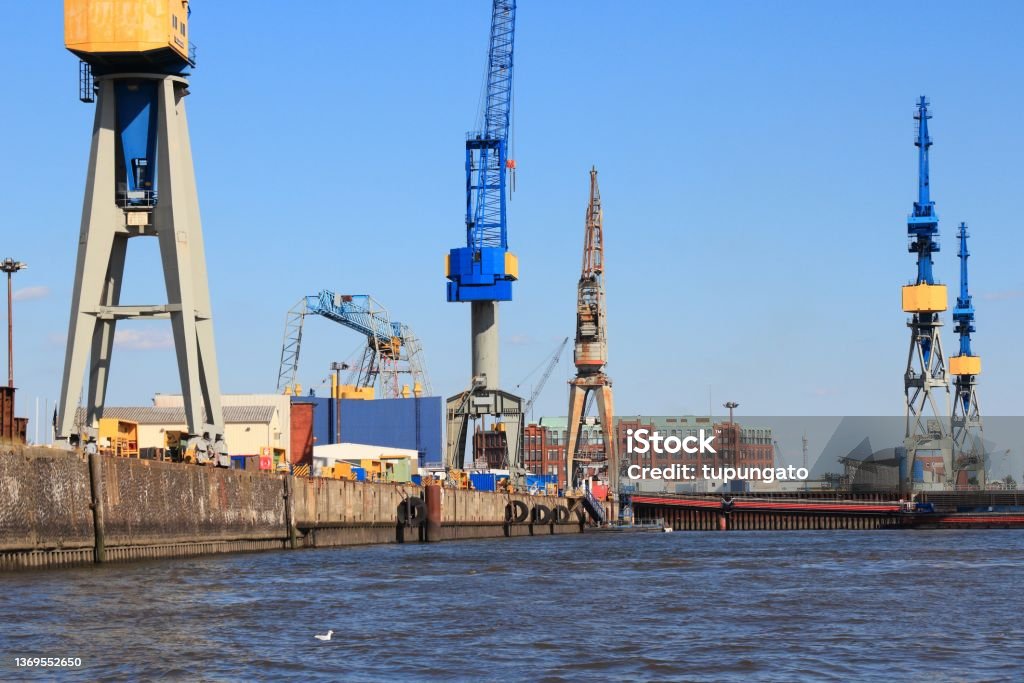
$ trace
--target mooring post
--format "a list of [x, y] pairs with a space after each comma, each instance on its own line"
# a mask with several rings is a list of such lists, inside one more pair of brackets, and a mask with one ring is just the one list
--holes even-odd
[[105, 542], [103, 500], [102, 456], [98, 453], [90, 453], [88, 457], [91, 495], [91, 507], [93, 512], [94, 532], [94, 563], [105, 563]]
[[437, 485], [429, 485], [424, 488], [427, 512], [426, 521], [426, 542], [438, 542], [442, 540], [441, 530], [442, 522], [442, 517], [441, 486]]
[[297, 544], [296, 531], [294, 523], [293, 498], [293, 476], [287, 473], [284, 477], [284, 502], [285, 522], [288, 536], [289, 546], [292, 549], [297, 548]]

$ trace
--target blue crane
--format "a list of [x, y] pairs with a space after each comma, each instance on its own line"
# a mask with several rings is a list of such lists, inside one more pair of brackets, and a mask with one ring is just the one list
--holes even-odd
[[975, 331], [975, 312], [968, 284], [968, 271], [967, 226], [961, 222], [959, 229], [960, 289], [953, 312], [954, 330], [959, 336], [959, 353], [950, 359], [949, 368], [954, 378], [954, 400], [951, 416], [951, 423], [954, 446], [955, 480], [957, 484], [974, 484], [984, 487], [986, 457], [983, 436], [982, 418], [976, 389], [977, 377], [981, 371], [981, 358], [973, 353], [971, 346], [971, 333]]
[[[918, 149], [919, 173], [919, 196], [913, 207], [913, 212], [908, 219], [909, 252], [917, 254], [917, 268], [916, 285], [935, 285], [933, 270], [933, 254], [941, 250], [937, 240], [938, 232], [938, 217], [935, 211], [935, 204], [930, 198], [929, 159], [929, 150], [932, 144], [928, 131], [928, 121], [931, 117], [928, 111], [928, 100], [922, 95], [918, 100], [915, 118], [918, 123], [918, 134], [914, 144]], [[915, 317], [921, 323], [930, 324], [936, 321], [937, 317], [933, 311], [914, 311]], [[925, 337], [921, 339], [921, 350], [925, 363], [929, 362], [932, 349], [932, 339]]]
[[463, 467], [469, 422], [490, 419], [503, 423], [507, 441], [506, 457], [513, 483], [518, 483], [525, 471], [517, 460], [518, 442], [523, 426], [523, 403], [520, 398], [500, 389], [498, 320], [499, 302], [512, 300], [512, 282], [518, 279], [518, 259], [508, 249], [507, 220], [507, 191], [512, 188], [508, 181], [514, 176], [515, 163], [510, 157], [509, 140], [512, 88], [515, 0], [493, 0], [486, 80], [486, 98], [482, 113], [482, 126], [467, 135], [465, 146], [466, 194], [466, 246], [451, 249], [446, 257], [447, 301], [470, 303], [472, 371], [468, 389], [447, 400], [447, 442], [445, 460], [446, 467], [457, 470]]
[[370, 296], [339, 294], [324, 289], [319, 294], [303, 297], [287, 314], [277, 385], [278, 392], [294, 383], [298, 368], [304, 320], [308, 315], [318, 315], [366, 336], [367, 344], [359, 371], [358, 386], [372, 386], [380, 375], [382, 396], [386, 398], [395, 398], [401, 395], [398, 376], [403, 373], [409, 375], [414, 385], [427, 394], [431, 391], [419, 341], [408, 325], [391, 320], [385, 308]]
[[509, 137], [512, 85], [515, 0], [493, 0], [486, 91], [482, 128], [466, 135], [466, 246], [450, 249], [447, 266], [447, 301], [452, 302], [489, 301], [508, 301], [512, 299], [511, 283], [518, 278], [518, 261], [508, 250], [506, 205], [508, 184], [506, 172], [515, 170], [515, 161], [509, 158]]

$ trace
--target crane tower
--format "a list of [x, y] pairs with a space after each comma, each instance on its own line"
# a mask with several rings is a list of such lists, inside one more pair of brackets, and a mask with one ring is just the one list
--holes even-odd
[[604, 444], [609, 486], [613, 492], [618, 492], [619, 466], [614, 429], [612, 382], [605, 372], [607, 361], [607, 335], [604, 272], [603, 216], [596, 168], [590, 170], [590, 190], [585, 223], [585, 236], [581, 277], [578, 284], [577, 318], [574, 360], [577, 370], [576, 377], [570, 381], [570, 392], [568, 416], [567, 465], [567, 484], [572, 489], [576, 484], [574, 458], [579, 440], [588, 397], [591, 393], [595, 395]]
[[[959, 336], [959, 353], [949, 359], [950, 374], [954, 376], [954, 394], [951, 420], [954, 460], [954, 481], [956, 485], [967, 485], [972, 474], [981, 488], [985, 488], [985, 457], [983, 441], [983, 425], [976, 390], [976, 379], [981, 371], [981, 358], [972, 352], [970, 334], [976, 330], [974, 323], [974, 309], [968, 286], [968, 273], [967, 226], [962, 222], [958, 230], [960, 269], [960, 291], [953, 313], [956, 331]], [[962, 482], [960, 472], [964, 473]]]
[[506, 435], [506, 458], [513, 483], [519, 483], [525, 471], [516, 456], [523, 427], [522, 398], [500, 389], [499, 366], [498, 302], [512, 300], [512, 282], [518, 279], [518, 259], [508, 249], [506, 209], [509, 171], [514, 172], [515, 163], [509, 156], [509, 139], [512, 87], [513, 52], [516, 0], [493, 0], [486, 85], [486, 99], [482, 113], [482, 128], [468, 134], [466, 142], [466, 246], [452, 249], [446, 257], [447, 297], [448, 302], [469, 302], [471, 307], [472, 374], [467, 390], [446, 400], [447, 423], [446, 468], [462, 469], [469, 422], [489, 417], [501, 423]]
[[933, 468], [941, 462], [947, 484], [952, 476], [952, 448], [947, 421], [950, 413], [950, 393], [940, 335], [941, 321], [939, 314], [947, 309], [947, 287], [936, 283], [933, 272], [933, 254], [939, 251], [938, 237], [938, 219], [933, 202], [930, 198], [929, 173], [929, 150], [932, 144], [928, 131], [929, 112], [927, 99], [922, 95], [916, 106], [917, 134], [915, 144], [918, 148], [919, 174], [918, 182], [919, 196], [908, 219], [909, 252], [917, 254], [917, 273], [914, 283], [902, 287], [902, 309], [912, 315], [907, 324], [911, 331], [905, 382], [905, 400], [907, 464], [901, 490], [908, 491], [914, 487], [915, 463], [928, 461]]
[[[104, 404], [118, 320], [169, 318], [172, 327], [187, 424], [199, 453], [205, 454], [212, 440], [219, 456], [226, 453], [210, 299], [196, 187], [184, 100], [189, 93], [188, 69], [194, 65], [188, 38], [190, 3], [179, 0], [140, 0], [116, 3], [100, 0], [65, 0], [65, 46], [82, 60], [80, 98], [96, 103], [57, 426], [58, 437], [71, 439], [95, 429]], [[168, 303], [152, 305], [125, 305], [120, 302], [128, 239], [155, 236], [159, 245]], [[75, 425], [76, 408], [86, 370], [89, 378], [85, 401], [85, 425]]]

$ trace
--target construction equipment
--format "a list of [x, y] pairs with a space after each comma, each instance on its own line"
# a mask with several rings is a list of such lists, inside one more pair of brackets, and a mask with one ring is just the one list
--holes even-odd
[[[985, 489], [986, 462], [984, 448], [982, 419], [976, 391], [976, 380], [981, 371], [981, 358], [972, 352], [970, 334], [975, 331], [975, 313], [968, 285], [968, 273], [967, 226], [962, 222], [958, 230], [960, 269], [960, 291], [953, 313], [954, 329], [959, 335], [959, 353], [949, 359], [949, 369], [954, 378], [954, 395], [951, 422], [953, 445], [953, 484], [958, 487], [972, 485]], [[971, 484], [972, 474], [975, 481]]]
[[[410, 392], [401, 381], [402, 376], [407, 376], [416, 396], [430, 395], [431, 388], [420, 343], [410, 327], [399, 322], [392, 322], [386, 309], [369, 295], [348, 295], [322, 290], [319, 294], [305, 297], [289, 310], [286, 320], [277, 384], [278, 391], [282, 392], [294, 385], [298, 367], [305, 318], [310, 315], [318, 315], [362, 334], [368, 339], [357, 373], [356, 390], [377, 387], [379, 396], [386, 398], [408, 397]], [[360, 397], [357, 390], [352, 397]]]
[[578, 483], [574, 463], [589, 395], [595, 395], [603, 438], [608, 483], [613, 492], [619, 492], [620, 467], [614, 430], [612, 382], [605, 372], [607, 360], [607, 330], [604, 273], [603, 215], [596, 168], [590, 170], [590, 191], [586, 214], [582, 270], [578, 285], [578, 295], [574, 360], [577, 370], [576, 376], [570, 383], [566, 461], [567, 489], [574, 489]]
[[514, 0], [493, 0], [492, 9], [485, 102], [482, 112], [482, 126], [466, 137], [466, 246], [451, 249], [446, 258], [447, 298], [448, 302], [469, 302], [471, 307], [472, 372], [469, 391], [448, 398], [446, 407], [448, 436], [444, 463], [448, 469], [461, 469], [464, 460], [469, 423], [489, 418], [502, 422], [507, 436], [506, 457], [513, 482], [518, 483], [525, 475], [519, 455], [519, 443], [523, 427], [522, 399], [500, 389], [499, 370], [498, 302], [512, 300], [512, 282], [518, 278], [518, 260], [508, 249], [506, 210], [508, 178], [516, 167], [509, 150], [514, 32], [516, 4]]
[[461, 489], [466, 490], [470, 488], [470, 481], [469, 472], [462, 469], [454, 468], [446, 471], [445, 485], [451, 488]]
[[[108, 0], [65, 0], [65, 46], [89, 66], [79, 72], [89, 82], [82, 85], [82, 100], [97, 102], [90, 155], [56, 432], [59, 438], [78, 441], [83, 430], [75, 426], [76, 409], [86, 371], [89, 377], [85, 401], [85, 428], [94, 431], [103, 412], [117, 321], [162, 318], [171, 322], [187, 425], [199, 453], [214, 452], [220, 465], [231, 465], [223, 439], [224, 429], [203, 238], [185, 107], [190, 86], [187, 72], [196, 63], [188, 40], [189, 2], [157, 0], [112, 3]], [[152, 305], [121, 305], [121, 292], [129, 238], [156, 237], [159, 245], [168, 303]]]
[[[560, 343], [547, 361], [545, 369], [527, 401], [524, 405], [523, 411], [524, 415], [530, 415], [534, 404], [561, 358], [563, 351], [569, 340], [569, 337], [565, 337]], [[517, 390], [522, 384], [522, 382], [516, 386]]]
[[940, 335], [942, 323], [939, 314], [947, 309], [947, 286], [936, 283], [933, 272], [933, 254], [938, 252], [938, 217], [930, 197], [929, 170], [929, 150], [932, 144], [928, 131], [929, 112], [926, 97], [920, 96], [916, 110], [917, 132], [915, 144], [918, 148], [919, 174], [919, 196], [908, 219], [909, 252], [917, 254], [917, 274], [914, 284], [904, 286], [902, 290], [903, 311], [912, 314], [907, 324], [911, 331], [908, 359], [904, 380], [905, 387], [907, 471], [900, 490], [908, 493], [913, 486], [914, 463], [919, 451], [942, 454], [945, 476], [948, 482], [953, 470], [952, 449], [947, 423], [950, 412], [950, 393]]

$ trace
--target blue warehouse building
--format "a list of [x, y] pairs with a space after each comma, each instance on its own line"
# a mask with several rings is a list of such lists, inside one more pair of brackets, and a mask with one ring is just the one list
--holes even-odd
[[402, 398], [367, 400], [304, 396], [292, 397], [293, 430], [303, 431], [295, 406], [312, 404], [312, 440], [314, 445], [342, 443], [355, 443], [416, 450], [419, 455], [419, 466], [443, 462], [442, 425], [442, 399], [438, 397]]

